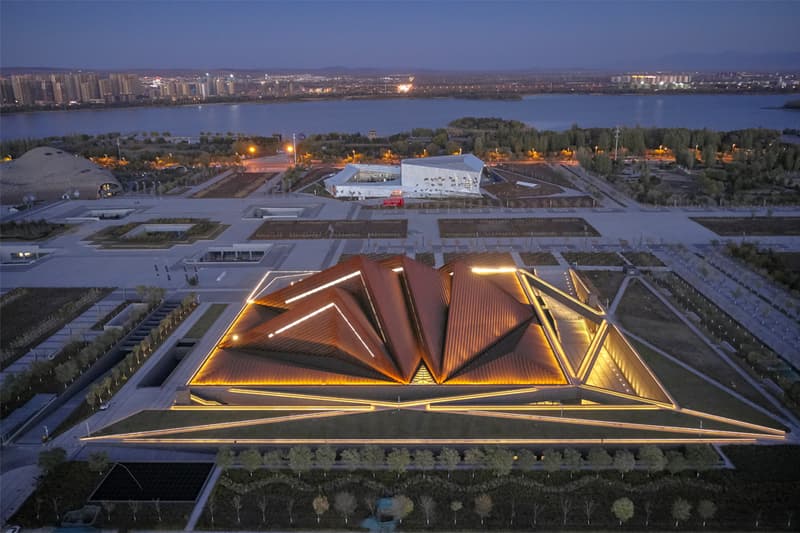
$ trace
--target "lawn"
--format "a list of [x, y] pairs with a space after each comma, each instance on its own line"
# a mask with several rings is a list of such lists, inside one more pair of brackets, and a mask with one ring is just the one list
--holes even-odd
[[612, 301], [616, 295], [626, 275], [620, 271], [602, 270], [587, 270], [585, 271], [578, 271], [578, 274], [583, 280], [588, 282], [589, 289], [599, 297], [602, 302], [608, 301]]
[[443, 218], [438, 220], [440, 236], [444, 238], [503, 237], [564, 236], [597, 236], [601, 234], [583, 218], [568, 218], [481, 218], [453, 219]]
[[379, 238], [406, 238], [408, 221], [404, 219], [391, 219], [389, 220], [318, 220], [314, 221], [306, 220], [283, 221], [273, 220], [266, 221], [248, 238], [252, 240], [309, 239], [356, 239]]
[[295, 411], [234, 410], [228, 411], [224, 410], [143, 410], [103, 428], [92, 434], [98, 436], [127, 433], [137, 431], [145, 431], [185, 427], [189, 426], [247, 420], [264, 419], [279, 416], [284, 416], [299, 413]]
[[647, 347], [631, 339], [633, 345], [670, 394], [681, 407], [692, 409], [778, 429], [784, 429], [782, 425], [772, 418], [742, 402], [729, 394]]
[[735, 390], [749, 399], [767, 408], [771, 408], [771, 404], [736, 371], [694, 333], [641, 283], [635, 281], [630, 283], [616, 311], [617, 316], [624, 327], [680, 360], [722, 384]]
[[649, 252], [624, 252], [621, 254], [633, 264], [633, 265], [641, 267], [658, 267], [665, 266], [664, 263], [653, 254]]
[[621, 266], [625, 265], [624, 260], [617, 253], [611, 252], [562, 252], [562, 256], [568, 263], [573, 264], [577, 263], [578, 266]]
[[559, 263], [555, 256], [549, 252], [520, 252], [519, 254], [523, 262], [527, 266], [551, 266], [558, 265]]
[[800, 217], [691, 217], [692, 220], [721, 236], [740, 236], [744, 235], [757, 236], [787, 236], [800, 235]]
[[216, 303], [210, 306], [191, 328], [184, 337], [194, 339], [200, 339], [216, 321], [218, 319], [228, 306], [228, 304]]
[[505, 419], [426, 411], [399, 410], [350, 414], [329, 418], [289, 421], [279, 423], [172, 434], [166, 438], [217, 438], [240, 439], [256, 438], [269, 439], [279, 438], [318, 439], [395, 439], [416, 438], [445, 439], [468, 438], [492, 440], [499, 438], [522, 439], [550, 439], [577, 438], [594, 439], [617, 438], [693, 438], [697, 435], [643, 430], [587, 426], [549, 422]]

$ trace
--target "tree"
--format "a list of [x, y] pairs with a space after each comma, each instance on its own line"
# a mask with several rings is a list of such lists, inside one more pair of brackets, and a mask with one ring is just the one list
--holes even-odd
[[620, 474], [622, 479], [624, 479], [624, 475], [635, 467], [635, 456], [629, 451], [620, 449], [615, 452], [613, 459], [613, 466]]
[[481, 525], [483, 525], [485, 520], [491, 513], [493, 506], [493, 502], [491, 496], [485, 493], [475, 496], [474, 503], [474, 509], [476, 514], [480, 517], [481, 521]]
[[309, 447], [305, 446], [294, 446], [289, 450], [288, 459], [290, 469], [300, 477], [302, 473], [311, 470], [313, 463], [313, 454]]
[[427, 471], [433, 469], [436, 463], [433, 452], [429, 450], [415, 450], [413, 456], [413, 461], [416, 468], [420, 469], [423, 473], [423, 477], [426, 477]]
[[219, 448], [215, 458], [216, 465], [224, 471], [230, 468], [234, 463], [235, 457], [234, 453], [230, 448], [226, 447]]
[[207, 507], [209, 511], [212, 528], [215, 522], [216, 496], [216, 492], [212, 490], [212, 492], [208, 499], [207, 503]]
[[107, 452], [103, 451], [97, 451], [89, 454], [88, 459], [88, 466], [91, 471], [100, 474], [105, 471], [109, 464], [109, 458]]
[[716, 505], [712, 501], [703, 499], [705, 500], [700, 500], [697, 506], [697, 512], [702, 521], [702, 526], [706, 528], [706, 522], [712, 519], [716, 513], [717, 509]]
[[266, 524], [266, 511], [268, 507], [268, 503], [267, 494], [264, 492], [262, 492], [259, 497], [258, 502], [257, 500], [257, 505], [261, 513], [262, 524]]
[[361, 462], [361, 455], [359, 449], [344, 449], [341, 453], [341, 461], [347, 466], [349, 470], [354, 471], [360, 466]]
[[667, 462], [663, 452], [660, 448], [654, 445], [646, 445], [639, 449], [639, 461], [647, 470], [649, 475], [652, 473], [661, 472], [665, 467]]
[[336, 494], [334, 501], [334, 507], [343, 517], [346, 525], [348, 523], [349, 516], [354, 512], [357, 507], [357, 502], [355, 496], [349, 492], [340, 492]]
[[587, 521], [587, 525], [591, 525], [591, 518], [594, 511], [596, 507], [596, 504], [594, 500], [590, 498], [586, 498], [584, 501], [584, 511]]
[[361, 458], [363, 465], [371, 471], [374, 478], [376, 474], [376, 471], [384, 466], [386, 458], [385, 450], [383, 448], [373, 445], [368, 445], [363, 448], [361, 454]]
[[451, 474], [457, 467], [461, 460], [460, 452], [452, 448], [443, 448], [437, 456], [437, 463], [448, 472], [448, 478], [450, 478]]
[[700, 472], [709, 470], [719, 462], [719, 458], [717, 454], [710, 445], [702, 444], [686, 445], [686, 458], [690, 467], [696, 471], [696, 474], [699, 478]]
[[66, 451], [62, 448], [58, 447], [49, 450], [45, 450], [39, 453], [38, 460], [38, 466], [46, 476], [47, 475], [54, 471], [56, 467], [65, 462], [66, 458]]
[[548, 479], [552, 473], [557, 472], [561, 468], [562, 462], [562, 456], [561, 452], [553, 449], [548, 449], [543, 452], [542, 459], [543, 467], [548, 474]]
[[453, 524], [456, 525], [457, 523], [457, 514], [463, 507], [463, 506], [462, 502], [458, 500], [453, 500], [450, 505], [450, 509], [453, 513]]
[[426, 521], [426, 525], [430, 525], [431, 520], [435, 511], [436, 503], [432, 497], [427, 495], [420, 496], [420, 506], [425, 516]]
[[470, 448], [465, 451], [464, 456], [464, 462], [472, 466], [472, 476], [474, 479], [475, 472], [484, 461], [484, 452], [477, 448]]
[[132, 514], [132, 518], [135, 523], [137, 520], [137, 513], [139, 509], [140, 505], [140, 502], [135, 500], [129, 500], [128, 503], [130, 509]]
[[677, 498], [673, 503], [671, 510], [672, 517], [675, 521], [675, 527], [677, 528], [680, 521], [685, 521], [689, 519], [691, 515], [691, 511], [692, 507], [690, 503], [686, 500], [682, 498]]
[[562, 525], [566, 525], [568, 518], [569, 513], [572, 507], [572, 502], [570, 498], [563, 494], [560, 498], [560, 505], [562, 513]]
[[611, 510], [615, 517], [618, 519], [620, 526], [629, 520], [634, 516], [634, 504], [628, 497], [623, 497], [614, 501], [612, 505]]
[[678, 450], [668, 450], [665, 454], [667, 465], [667, 470], [673, 475], [680, 473], [688, 468], [688, 463], [683, 454]]
[[262, 465], [262, 457], [259, 451], [253, 447], [244, 451], [239, 454], [239, 461], [248, 472], [251, 477], [256, 470]]
[[570, 478], [572, 478], [575, 472], [579, 471], [582, 465], [583, 461], [581, 453], [577, 450], [572, 448], [566, 448], [563, 453], [563, 463], [566, 468], [570, 471]]
[[712, 167], [716, 162], [716, 153], [717, 151], [716, 146], [710, 145], [704, 145], [702, 152], [702, 158], [704, 165], [708, 168]]
[[403, 519], [413, 512], [414, 504], [410, 498], [401, 494], [392, 498], [390, 510], [390, 515], [401, 523]]
[[324, 477], [327, 477], [327, 473], [331, 470], [336, 460], [336, 450], [330, 446], [327, 445], [316, 448], [314, 456], [316, 466], [324, 471]]
[[595, 470], [597, 475], [599, 476], [599, 471], [606, 469], [613, 464], [613, 458], [604, 448], [594, 447], [589, 450], [587, 457], [587, 460], [590, 466]]
[[236, 513], [237, 523], [241, 523], [240, 513], [242, 506], [242, 500], [240, 495], [236, 494], [231, 498], [231, 503]]
[[517, 463], [519, 468], [523, 471], [529, 471], [534, 469], [537, 463], [537, 459], [536, 455], [533, 451], [526, 449], [519, 452], [518, 457]]
[[386, 460], [390, 471], [395, 472], [399, 478], [401, 474], [405, 473], [411, 461], [411, 457], [409, 451], [405, 448], [400, 449], [394, 448], [388, 455]]
[[318, 524], [322, 515], [329, 510], [329, 502], [326, 496], [318, 495], [312, 502], [312, 506], [317, 520]]
[[514, 462], [514, 453], [508, 449], [496, 447], [487, 449], [484, 456], [486, 467], [494, 473], [498, 477], [507, 476], [512, 470]]
[[271, 470], [276, 471], [283, 467], [284, 462], [283, 457], [283, 452], [279, 449], [273, 449], [267, 451], [263, 454], [262, 461], [264, 466]]

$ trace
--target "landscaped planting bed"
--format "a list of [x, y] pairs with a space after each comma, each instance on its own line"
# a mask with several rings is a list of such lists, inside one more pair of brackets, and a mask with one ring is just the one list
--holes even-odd
[[338, 239], [397, 238], [407, 238], [407, 219], [391, 220], [372, 220], [368, 221], [356, 220], [311, 220], [296, 221], [266, 221], [250, 236], [250, 240], [310, 239]]
[[515, 267], [516, 265], [514, 260], [510, 253], [502, 252], [482, 252], [468, 253], [444, 253], [443, 256], [445, 264], [461, 261], [471, 266], [494, 267]]
[[600, 236], [599, 232], [583, 218], [485, 218], [451, 219], [443, 218], [438, 221], [441, 238], [506, 237], [561, 236]]
[[520, 252], [520, 256], [524, 264], [528, 266], [554, 266], [560, 264], [552, 253], [548, 252]]
[[583, 271], [578, 271], [578, 275], [586, 282], [590, 290], [597, 295], [604, 304], [608, 300], [610, 302], [616, 295], [625, 277], [625, 273], [615, 270], [585, 270]]
[[757, 217], [692, 217], [690, 218], [720, 236], [740, 236], [744, 235], [755, 236], [775, 236], [800, 235], [800, 217]]
[[193, 198], [243, 198], [249, 195], [268, 180], [274, 177], [277, 173], [234, 173], [229, 176], [202, 190], [193, 195]]
[[624, 252], [622, 255], [632, 263], [633, 265], [643, 267], [660, 267], [665, 266], [664, 263], [653, 254], [649, 252]]
[[585, 265], [592, 266], [622, 266], [626, 263], [619, 255], [613, 252], [562, 252], [562, 256], [569, 264], [576, 264], [580, 267]]
[[[228, 226], [206, 219], [184, 218], [163, 218], [108, 227], [87, 237], [89, 241], [104, 248], [168, 248], [177, 244], [189, 244], [199, 240], [212, 240], [219, 236]], [[148, 227], [156, 228], [151, 232]], [[140, 227], [144, 227], [143, 231], [139, 231]], [[174, 229], [169, 228], [174, 225]]]
[[0, 224], [0, 242], [9, 241], [39, 241], [54, 237], [70, 229], [71, 225], [52, 223], [42, 219], [38, 221], [25, 221], [19, 222], [11, 221]]
[[0, 368], [4, 368], [67, 324], [113, 290], [109, 288], [17, 288], [5, 294], [0, 306]]

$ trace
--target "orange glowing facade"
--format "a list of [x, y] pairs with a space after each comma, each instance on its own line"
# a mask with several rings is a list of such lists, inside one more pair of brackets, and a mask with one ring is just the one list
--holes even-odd
[[[457, 262], [437, 270], [401, 255], [379, 263], [360, 256], [295, 282], [270, 294], [254, 295], [188, 384], [196, 391], [235, 387], [386, 385], [500, 386], [573, 387], [580, 386], [670, 403], [669, 396], [616, 330], [608, 326], [601, 311], [582, 304], [524, 271], [512, 267], [480, 268]], [[548, 308], [539, 292], [550, 290], [563, 298], [557, 310]], [[599, 338], [592, 344], [590, 332]]]

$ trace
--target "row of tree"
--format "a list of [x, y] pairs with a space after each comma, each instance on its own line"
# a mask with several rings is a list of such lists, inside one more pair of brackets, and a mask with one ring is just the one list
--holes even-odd
[[364, 469], [372, 471], [373, 478], [376, 471], [388, 469], [399, 477], [410, 469], [419, 470], [425, 475], [432, 470], [446, 471], [449, 478], [454, 470], [464, 467], [474, 470], [487, 470], [499, 477], [506, 476], [513, 470], [523, 471], [544, 470], [549, 474], [566, 469], [571, 475], [586, 468], [593, 470], [616, 470], [622, 477], [637, 467], [651, 473], [666, 471], [675, 474], [689, 470], [700, 472], [718, 466], [719, 458], [713, 449], [706, 445], [687, 445], [684, 451], [673, 449], [665, 452], [655, 445], [647, 445], [639, 448], [637, 454], [625, 449], [618, 449], [612, 454], [602, 447], [592, 447], [585, 454], [574, 448], [544, 450], [540, 454], [528, 449], [516, 451], [501, 447], [469, 448], [462, 453], [454, 448], [443, 448], [436, 454], [430, 449], [409, 450], [405, 448], [394, 448], [388, 451], [378, 446], [370, 445], [361, 448], [351, 448], [338, 451], [330, 446], [322, 446], [313, 450], [306, 446], [296, 446], [287, 450], [271, 449], [263, 453], [255, 448], [243, 450], [238, 455], [228, 447], [218, 449], [216, 463], [225, 470], [238, 464], [252, 475], [262, 467], [276, 471], [287, 468], [299, 476], [313, 469], [319, 469], [326, 474], [336, 466], [350, 470]]
[[197, 296], [193, 293], [186, 296], [179, 305], [168, 314], [128, 353], [124, 359], [117, 364], [100, 380], [91, 385], [85, 397], [87, 405], [93, 410], [102, 403], [109, 400], [136, 371], [142, 366], [161, 344], [197, 305]]

